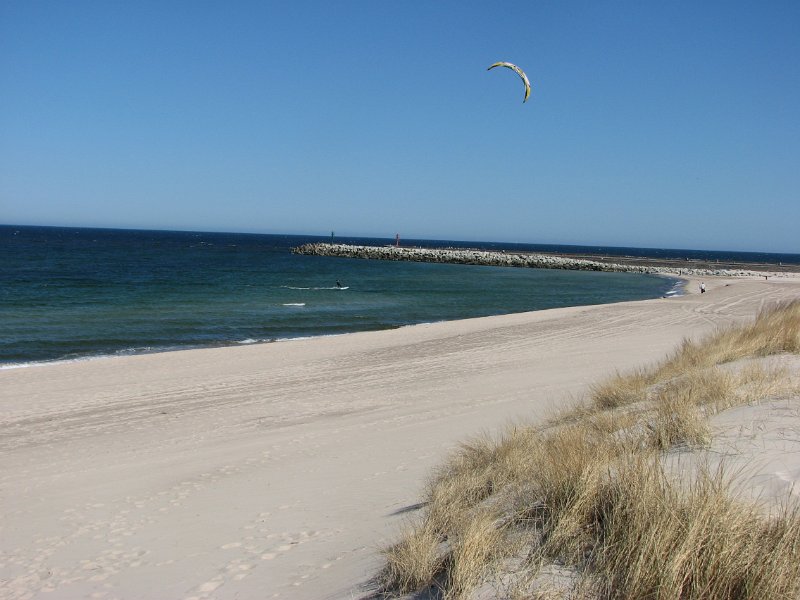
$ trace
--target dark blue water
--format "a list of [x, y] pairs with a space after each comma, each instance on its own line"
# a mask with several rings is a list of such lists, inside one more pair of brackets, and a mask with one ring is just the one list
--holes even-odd
[[[289, 248], [325, 237], [0, 226], [0, 366], [108, 355], [271, 341], [279, 339], [391, 328], [418, 323], [577, 305], [595, 304], [659, 297], [674, 287], [674, 280], [644, 275], [359, 260], [291, 255]], [[403, 240], [407, 245], [480, 247], [497, 249], [566, 252], [596, 252], [644, 255], [661, 250], [591, 248], [419, 240]], [[337, 242], [383, 244], [394, 240], [336, 238]], [[774, 260], [800, 262], [800, 257], [788, 255]], [[695, 257], [690, 251], [679, 250], [676, 256]], [[346, 289], [336, 288], [337, 279]]]

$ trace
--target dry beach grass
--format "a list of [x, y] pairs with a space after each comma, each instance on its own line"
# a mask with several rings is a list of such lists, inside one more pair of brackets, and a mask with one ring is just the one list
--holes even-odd
[[[745, 359], [800, 352], [800, 300], [763, 310], [750, 324], [722, 329], [699, 341], [685, 340], [671, 356], [654, 366], [616, 375], [593, 388], [591, 405], [581, 406], [541, 426], [515, 427], [497, 439], [481, 438], [465, 443], [431, 479], [421, 520], [410, 525], [400, 542], [385, 548], [384, 591], [399, 595], [433, 586], [445, 598], [468, 598], [486, 580], [502, 581], [506, 597], [562, 596], [596, 598], [796, 598], [800, 592], [800, 507], [788, 501], [767, 507], [739, 497], [734, 476], [723, 467], [698, 469], [677, 479], [663, 464], [662, 453], [678, 447], [702, 447], [710, 442], [709, 417], [729, 408], [766, 399], [800, 397], [800, 386], [788, 371]], [[541, 574], [553, 565], [568, 566], [571, 575], [558, 585]]]

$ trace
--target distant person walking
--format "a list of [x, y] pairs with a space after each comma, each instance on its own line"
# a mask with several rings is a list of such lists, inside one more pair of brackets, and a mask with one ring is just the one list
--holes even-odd
[[706, 291], [705, 283], [703, 282], [701, 282], [700, 286], [700, 290], [701, 294], [705, 293]]

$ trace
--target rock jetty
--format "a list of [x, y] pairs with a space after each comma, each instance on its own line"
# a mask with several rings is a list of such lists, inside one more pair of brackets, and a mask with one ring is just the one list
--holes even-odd
[[682, 268], [663, 266], [627, 264], [621, 264], [550, 255], [448, 248], [425, 248], [386, 246], [368, 246], [328, 243], [310, 243], [291, 249], [294, 254], [384, 260], [426, 262], [513, 267], [639, 273], [696, 276], [773, 276], [777, 273], [745, 270], [722, 269]]

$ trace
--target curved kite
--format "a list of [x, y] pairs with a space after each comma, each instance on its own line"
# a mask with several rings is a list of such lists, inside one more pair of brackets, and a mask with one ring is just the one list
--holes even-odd
[[518, 74], [524, 83], [525, 89], [523, 103], [526, 102], [530, 94], [531, 87], [528, 78], [524, 72], [517, 66], [511, 63], [507, 62], [496, 62], [490, 66], [487, 70], [490, 70], [496, 67], [500, 66], [508, 68], [512, 70]]

